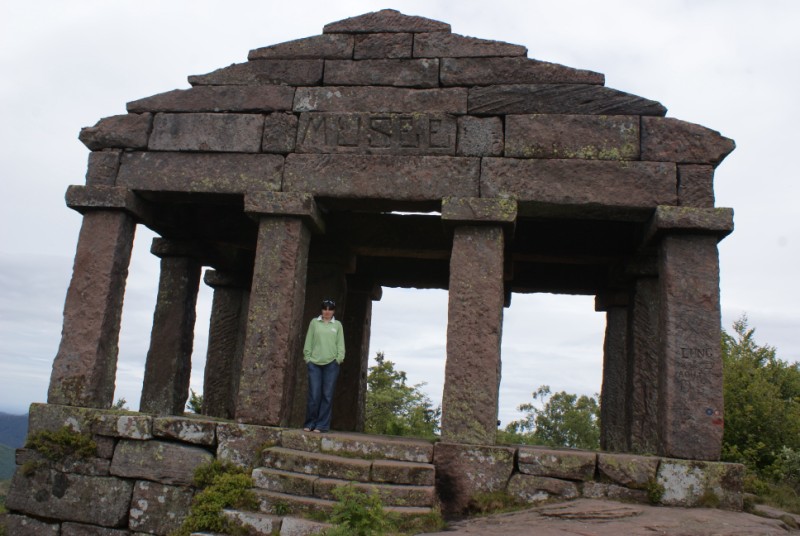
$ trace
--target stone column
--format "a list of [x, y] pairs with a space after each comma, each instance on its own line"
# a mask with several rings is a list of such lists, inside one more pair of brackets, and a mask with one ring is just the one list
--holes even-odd
[[684, 207], [658, 207], [651, 228], [659, 249], [660, 340], [659, 349], [659, 365], [661, 380], [659, 391], [659, 421], [660, 455], [677, 458], [701, 460], [718, 460], [720, 456], [724, 418], [723, 405], [719, 284], [718, 240], [732, 230], [732, 211], [728, 209], [692, 209]]
[[67, 192], [67, 205], [84, 213], [77, 245], [72, 277], [66, 297], [61, 341], [53, 365], [48, 392], [48, 403], [97, 408], [109, 408], [113, 402], [118, 351], [119, 333], [123, 299], [137, 218], [145, 208], [135, 195], [126, 189], [108, 186], [71, 186]]
[[622, 452], [627, 452], [626, 410], [628, 362], [629, 358], [627, 350], [628, 324], [628, 296], [625, 292], [617, 294], [607, 294], [596, 297], [596, 311], [606, 311], [606, 327], [604, 343], [603, 375], [601, 392], [600, 421], [600, 445], [603, 450]]
[[245, 338], [236, 409], [236, 419], [241, 422], [271, 425], [286, 425], [290, 421], [295, 377], [295, 357], [302, 341], [304, 328], [302, 318], [305, 295], [307, 262], [311, 231], [322, 232], [324, 225], [312, 196], [298, 193], [254, 192], [245, 196], [245, 211], [258, 217], [259, 227]]
[[340, 371], [336, 389], [332, 420], [333, 426], [338, 430], [363, 432], [365, 423], [365, 410], [372, 310], [372, 301], [379, 301], [381, 297], [381, 287], [371, 282], [348, 278], [347, 305], [347, 313], [343, 318], [347, 356]]
[[446, 362], [441, 425], [442, 439], [446, 441], [473, 444], [493, 444], [496, 438], [501, 361], [500, 352], [504, 298], [503, 266], [504, 262], [504, 225], [512, 226], [516, 218], [516, 202], [470, 198], [448, 198], [443, 201], [442, 218], [445, 224], [455, 225], [450, 265], [450, 271]]
[[203, 399], [203, 414], [232, 420], [235, 415], [235, 405], [240, 373], [249, 298], [249, 281], [242, 277], [231, 276], [214, 270], [207, 270], [204, 279], [205, 283], [214, 289], [210, 320], [208, 346], [204, 376]]
[[141, 412], [169, 415], [182, 415], [188, 398], [196, 311], [196, 302], [202, 266], [201, 262], [193, 255], [192, 245], [156, 238], [150, 251], [161, 258], [161, 270], [149, 350], [147, 354], [140, 406]]

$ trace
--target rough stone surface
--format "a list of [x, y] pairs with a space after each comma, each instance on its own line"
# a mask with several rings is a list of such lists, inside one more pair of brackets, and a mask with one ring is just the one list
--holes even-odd
[[442, 86], [484, 86], [498, 84], [594, 84], [602, 85], [604, 81], [604, 75], [589, 71], [570, 68], [562, 65], [525, 58], [442, 58], [440, 78]]
[[313, 474], [321, 477], [336, 478], [344, 480], [366, 482], [370, 481], [370, 470], [372, 465], [371, 461], [329, 455], [325, 454], [296, 451], [280, 447], [273, 447], [264, 451], [263, 460], [263, 465], [271, 468], [307, 474]]
[[392, 460], [374, 460], [372, 464], [371, 480], [375, 482], [383, 482], [397, 484], [403, 484], [419, 486], [430, 486], [434, 485], [435, 476], [435, 470], [433, 465], [410, 462], [403, 462]]
[[137, 190], [229, 193], [243, 193], [247, 191], [280, 190], [284, 158], [278, 155], [260, 154], [205, 154], [133, 152], [123, 154], [117, 184]]
[[116, 176], [118, 171], [121, 151], [110, 149], [101, 151], [94, 151], [89, 154], [86, 177], [86, 185], [102, 185], [113, 186], [116, 180]]
[[391, 9], [385, 9], [375, 12], [368, 13], [327, 24], [323, 27], [323, 33], [327, 34], [334, 33], [373, 33], [396, 32], [449, 32], [451, 28], [449, 24], [423, 17], [406, 15]]
[[312, 521], [307, 519], [295, 517], [284, 517], [281, 525], [280, 536], [308, 536], [318, 534], [327, 529], [331, 528], [331, 524]]
[[482, 162], [481, 179], [481, 197], [515, 196], [520, 202], [528, 201], [543, 203], [574, 205], [599, 205], [625, 207], [654, 208], [659, 205], [673, 205], [677, 204], [676, 172], [674, 164], [665, 163], [568, 160], [532, 160], [484, 158]]
[[73, 521], [109, 527], [123, 526], [127, 519], [133, 483], [121, 479], [106, 477], [99, 477], [60, 473], [45, 467], [40, 467], [26, 477], [19, 471], [14, 475], [9, 493], [6, 499], [6, 507], [10, 510], [42, 518], [57, 519], [65, 521]]
[[438, 200], [448, 195], [463, 197], [478, 197], [479, 160], [474, 158], [436, 157], [428, 156], [408, 157], [376, 155], [372, 156], [292, 154], [288, 156], [284, 178], [284, 190], [291, 192], [307, 192], [319, 196], [331, 197], [384, 199], [414, 201]]
[[253, 480], [256, 487], [272, 491], [304, 496], [314, 496], [314, 488], [320, 477], [314, 475], [300, 474], [293, 472], [263, 467], [260, 467], [253, 470], [252, 475]]
[[428, 88], [439, 87], [439, 59], [396, 59], [352, 60], [331, 60], [325, 62], [324, 85], [350, 85]]
[[551, 478], [518, 473], [511, 476], [507, 487], [507, 491], [510, 495], [523, 501], [531, 503], [544, 501], [554, 497], [566, 499], [573, 499], [579, 497], [580, 495], [577, 485], [573, 482]]
[[715, 203], [715, 199], [713, 187], [714, 169], [712, 166], [700, 165], [678, 165], [678, 201], [680, 206], [684, 206], [708, 208], [714, 207]]
[[88, 458], [71, 455], [55, 461], [51, 461], [32, 449], [16, 449], [16, 466], [22, 466], [27, 463], [48, 466], [59, 472], [79, 474], [89, 476], [109, 476], [109, 468], [110, 460], [98, 457], [88, 457]]
[[280, 429], [261, 426], [230, 423], [220, 423], [217, 427], [217, 438], [218, 442], [217, 453], [218, 459], [231, 462], [241, 467], [254, 467], [260, 464], [261, 449], [279, 444], [281, 433]]
[[447, 197], [442, 200], [441, 218], [444, 222], [451, 225], [472, 225], [484, 223], [489, 224], [513, 224], [517, 217], [517, 204], [514, 199], [467, 198]]
[[[450, 266], [447, 341], [447, 356], [442, 404], [441, 434], [443, 440], [470, 444], [494, 444], [497, 427], [498, 403], [501, 363], [500, 352], [504, 299], [503, 258], [504, 241], [503, 230], [499, 225], [485, 226], [462, 225], [455, 228]], [[478, 310], [482, 311], [480, 315], [473, 314]]]
[[669, 457], [699, 460], [718, 460], [720, 456], [724, 418], [722, 390], [722, 361], [719, 340], [720, 313], [719, 290], [719, 265], [716, 236], [675, 236], [669, 235], [661, 240], [659, 276], [660, 286], [661, 351], [659, 399], [661, 454]]
[[92, 430], [92, 426], [97, 413], [91, 409], [71, 406], [51, 404], [34, 403], [29, 407], [28, 428], [28, 435], [43, 431], [57, 431], [66, 426], [74, 432], [89, 434]]
[[[410, 485], [363, 483], [354, 483], [353, 487], [368, 494], [373, 493], [377, 494], [384, 506], [392, 506], [431, 507], [435, 501], [435, 489], [432, 485], [428, 486]], [[333, 479], [319, 479], [314, 486], [314, 495], [323, 499], [336, 500], [334, 493], [335, 488], [348, 484], [344, 481]]]
[[127, 478], [135, 478], [153, 481], [164, 484], [189, 486], [193, 481], [194, 471], [198, 466], [213, 460], [214, 456], [202, 448], [155, 440], [143, 441], [121, 440], [117, 446], [112, 460], [111, 469], [111, 474]]
[[321, 444], [322, 438], [321, 434], [311, 433], [298, 429], [288, 429], [281, 432], [281, 446], [287, 448], [309, 452], [321, 452]]
[[291, 110], [296, 88], [280, 85], [266, 85], [262, 86], [200, 86], [184, 90], [177, 89], [127, 103], [127, 110], [131, 113], [154, 112], [267, 112]]
[[645, 236], [646, 240], [651, 240], [655, 237], [670, 234], [695, 234], [700, 235], [709, 234], [721, 238], [733, 231], [733, 210], [729, 208], [712, 208], [708, 209], [689, 207], [658, 206], [651, 220]]
[[641, 127], [642, 159], [646, 160], [696, 164], [709, 164], [715, 167], [736, 147], [734, 141], [724, 137], [718, 132], [702, 126], [672, 118], [663, 118], [643, 117]]
[[71, 280], [64, 307], [64, 318], [61, 342], [53, 366], [48, 393], [48, 403], [90, 407], [106, 408], [111, 406], [114, 392], [122, 304], [135, 227], [133, 219], [122, 211], [95, 211], [84, 215], [78, 242]]
[[603, 360], [601, 396], [602, 403], [600, 409], [600, 444], [602, 449], [623, 452], [627, 450], [627, 443], [628, 431], [626, 424], [626, 408], [628, 385], [627, 331], [628, 321], [627, 307], [610, 307], [606, 314], [606, 328], [603, 349]]
[[385, 87], [360, 87], [346, 86], [332, 87], [302, 87], [297, 89], [293, 108], [295, 112], [317, 111], [322, 112], [370, 112], [375, 113], [398, 112], [402, 113], [433, 112], [464, 114], [467, 110], [467, 90], [463, 88], [431, 89], [416, 89]]
[[0, 517], [0, 526], [5, 528], [6, 534], [16, 536], [59, 536], [61, 533], [59, 523], [47, 523], [28, 516], [12, 514], [7, 514]]
[[597, 463], [599, 474], [616, 484], [629, 488], [644, 490], [655, 479], [660, 459], [653, 457], [639, 456], [623, 454], [601, 453], [597, 454]]
[[565, 449], [561, 450], [520, 447], [518, 454], [518, 467], [520, 472], [531, 475], [579, 481], [593, 480], [597, 461], [597, 454], [593, 452], [572, 450]]
[[665, 489], [659, 503], [670, 506], [717, 507], [733, 510], [741, 510], [743, 500], [742, 489], [744, 473], [744, 466], [739, 464], [719, 463], [709, 463], [671, 459], [673, 460], [662, 460], [658, 469], [657, 482]]
[[387, 459], [423, 463], [430, 463], [433, 458], [433, 442], [404, 438], [366, 436], [360, 434], [330, 433], [320, 439], [320, 451], [332, 454], [343, 454], [349, 456], [353, 455], [370, 459]]
[[456, 514], [462, 513], [469, 503], [471, 497], [478, 493], [503, 491], [514, 470], [515, 449], [506, 447], [472, 446], [451, 443], [439, 442], [435, 444], [434, 463], [436, 467], [436, 486], [438, 495], [443, 504], [443, 512]]
[[526, 56], [528, 50], [523, 46], [497, 41], [488, 40], [442, 32], [434, 32], [430, 33], [419, 33], [414, 36], [414, 46], [413, 55], [418, 58], [427, 57], [445, 57], [449, 58], [470, 57]]
[[131, 534], [128, 530], [120, 529], [113, 529], [100, 527], [92, 525], [79, 524], [75, 523], [63, 523], [61, 529], [61, 536], [128, 536]]
[[178, 529], [188, 514], [193, 494], [191, 488], [158, 484], [153, 482], [137, 481], [134, 487], [129, 516], [129, 528], [134, 531], [153, 534], [169, 534]]
[[456, 153], [459, 156], [502, 156], [504, 148], [503, 123], [499, 117], [485, 117], [464, 116], [458, 118], [458, 145]]
[[217, 152], [255, 153], [260, 152], [262, 135], [264, 128], [264, 116], [260, 114], [214, 113], [160, 113], [155, 115], [153, 130], [148, 143], [148, 149], [158, 151], [194, 151]]
[[298, 120], [296, 115], [288, 113], [274, 113], [266, 116], [264, 123], [264, 131], [261, 146], [262, 152], [269, 153], [277, 153], [286, 154], [294, 151], [296, 141]]
[[187, 77], [191, 86], [214, 85], [247, 85], [284, 84], [292, 86], [311, 86], [318, 85], [322, 82], [323, 68], [324, 61], [320, 59], [308, 60], [288, 60], [267, 59], [263, 60], [255, 60], [225, 67], [203, 75], [195, 75]]
[[118, 415], [111, 413], [98, 415], [92, 427], [93, 433], [103, 436], [142, 440], [147, 440], [153, 438], [152, 429], [152, 417], [148, 415]]
[[388, 113], [384, 114], [320, 113], [301, 113], [297, 137], [297, 153], [337, 153], [415, 155], [437, 154], [452, 155], [456, 153], [456, 117], [446, 114], [427, 114], [423, 113], [407, 114]]
[[354, 40], [353, 35], [339, 34], [308, 37], [259, 48], [249, 51], [248, 60], [269, 59], [349, 59], [353, 58]]
[[141, 114], [130, 114], [113, 116], [102, 119], [92, 127], [83, 127], [78, 138], [92, 151], [110, 148], [142, 149], [147, 147], [148, 139], [151, 129], [152, 115], [148, 113]]
[[204, 445], [214, 445], [216, 438], [216, 424], [212, 421], [207, 421], [194, 418], [168, 417], [160, 417], [153, 420], [153, 435], [157, 437], [163, 437], [169, 439], [175, 439], [183, 442]]
[[599, 499], [604, 498], [628, 502], [649, 503], [648, 491], [637, 489], [631, 489], [623, 486], [612, 484], [596, 482], [586, 482], [582, 488], [581, 493], [582, 497]]
[[355, 39], [355, 45], [353, 55], [353, 59], [357, 60], [387, 58], [396, 59], [412, 57], [412, 47], [413, 35], [409, 33], [380, 33], [376, 34], [367, 34], [357, 35]]
[[612, 160], [639, 160], [639, 116], [571, 115], [535, 114], [537, 115], [510, 115], [506, 117], [505, 138], [505, 156], [520, 158], [566, 158]]

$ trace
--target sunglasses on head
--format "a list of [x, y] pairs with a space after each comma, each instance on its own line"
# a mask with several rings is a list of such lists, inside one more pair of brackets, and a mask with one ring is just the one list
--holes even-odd
[[322, 301], [322, 309], [325, 310], [335, 310], [336, 306], [335, 302], [336, 301], [327, 299]]

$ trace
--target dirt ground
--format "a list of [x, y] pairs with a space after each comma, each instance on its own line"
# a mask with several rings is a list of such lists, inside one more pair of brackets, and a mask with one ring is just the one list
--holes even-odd
[[[763, 536], [800, 534], [799, 530], [789, 527], [796, 524], [800, 516], [789, 516], [785, 521], [753, 514], [712, 509], [661, 507], [587, 499], [548, 504], [522, 511], [454, 522], [443, 532], [431, 533], [427, 535], [453, 536], [459, 535], [502, 536], [657, 536], [661, 535], [680, 536]], [[778, 517], [784, 513], [761, 507], [762, 515]]]

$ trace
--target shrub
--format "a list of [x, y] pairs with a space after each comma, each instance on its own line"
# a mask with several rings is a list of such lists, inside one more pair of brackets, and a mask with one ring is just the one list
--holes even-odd
[[335, 488], [333, 493], [338, 502], [333, 508], [331, 520], [336, 526], [325, 532], [326, 536], [378, 536], [393, 528], [391, 521], [383, 509], [382, 502], [376, 492], [366, 493], [355, 488], [352, 484]]
[[97, 445], [88, 435], [73, 431], [67, 425], [56, 431], [45, 430], [31, 434], [26, 443], [26, 447], [37, 452], [50, 461], [61, 461], [68, 457], [88, 458], [96, 455]]

